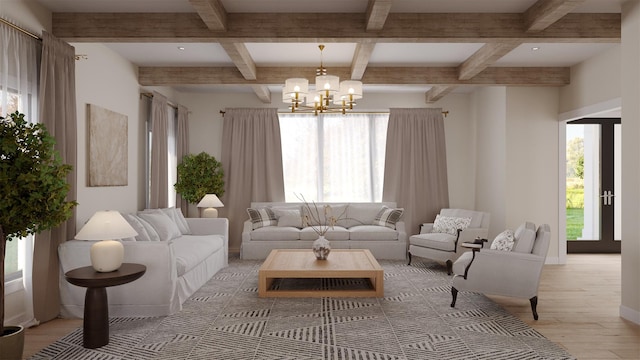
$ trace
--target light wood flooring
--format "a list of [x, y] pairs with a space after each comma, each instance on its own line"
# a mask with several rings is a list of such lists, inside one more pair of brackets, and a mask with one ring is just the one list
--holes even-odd
[[[539, 293], [538, 312], [540, 316], [538, 321], [533, 320], [528, 300], [493, 296], [491, 298], [548, 338], [564, 347], [573, 355], [579, 359], [595, 359], [599, 360], [618, 359], [640, 360], [640, 326], [619, 318], [620, 294], [620, 255], [601, 255], [573, 254], [568, 256], [567, 265], [546, 265], [543, 273]], [[58, 319], [26, 330], [24, 354], [25, 359], [82, 324], [81, 320]]]

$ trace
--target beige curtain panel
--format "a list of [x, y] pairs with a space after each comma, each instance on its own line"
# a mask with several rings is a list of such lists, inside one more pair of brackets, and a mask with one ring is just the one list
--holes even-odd
[[229, 232], [230, 236], [229, 246], [232, 250], [240, 248], [243, 223], [248, 217], [246, 210], [252, 202], [284, 201], [284, 187], [280, 127], [276, 108], [259, 109], [236, 108], [226, 110], [223, 124], [222, 165], [224, 170], [225, 188], [225, 194], [221, 199], [225, 205], [221, 210], [221, 216], [228, 217], [230, 224]]
[[[68, 200], [77, 200], [77, 124], [75, 78], [75, 49], [67, 43], [54, 37], [47, 32], [43, 32], [43, 43], [40, 74], [39, 99], [39, 116], [40, 122], [45, 124], [50, 133], [56, 140], [56, 148], [59, 152], [63, 162], [73, 166], [73, 171], [66, 177], [70, 187]], [[48, 321], [58, 316], [60, 307], [58, 286], [59, 268], [57, 249], [59, 244], [74, 237], [75, 233], [76, 216], [75, 208], [72, 217], [55, 229], [36, 235], [33, 264], [34, 308], [35, 317], [40, 321]]]
[[[189, 153], [189, 140], [188, 117], [188, 109], [182, 105], [178, 105], [177, 137], [177, 150], [176, 154], [177, 158], [177, 164], [181, 163], [184, 156]], [[184, 216], [188, 218], [188, 202], [181, 197], [180, 194], [176, 193], [176, 207], [180, 208]], [[173, 186], [173, 184], [169, 184], [169, 186]]]
[[153, 96], [151, 108], [151, 153], [150, 176], [150, 199], [149, 208], [168, 208], [168, 143], [167, 139], [168, 135], [168, 101], [166, 97], [159, 93], [153, 91]]
[[449, 206], [444, 121], [441, 108], [418, 108], [416, 109], [390, 109], [386, 149], [383, 192], [383, 201], [395, 201], [398, 206], [405, 209], [404, 219], [408, 236], [419, 233], [420, 224], [433, 220], [440, 210]]

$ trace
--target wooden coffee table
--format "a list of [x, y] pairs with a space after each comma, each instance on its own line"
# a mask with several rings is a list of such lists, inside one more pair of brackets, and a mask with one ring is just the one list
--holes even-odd
[[[317, 260], [311, 250], [289, 249], [276, 249], [271, 252], [259, 270], [259, 280], [258, 293], [259, 297], [384, 297], [383, 270], [369, 250], [365, 249], [332, 249], [327, 260]], [[271, 287], [275, 279], [301, 279], [303, 278], [360, 278], [369, 279], [371, 287], [370, 289], [335, 289], [323, 290], [317, 289], [273, 290]]]

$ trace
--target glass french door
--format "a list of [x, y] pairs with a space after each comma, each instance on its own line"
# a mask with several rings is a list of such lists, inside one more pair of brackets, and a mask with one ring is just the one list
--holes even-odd
[[621, 226], [620, 220], [621, 160], [620, 154], [621, 124], [620, 118], [585, 118], [567, 123], [567, 235], [567, 252], [572, 253], [620, 253]]

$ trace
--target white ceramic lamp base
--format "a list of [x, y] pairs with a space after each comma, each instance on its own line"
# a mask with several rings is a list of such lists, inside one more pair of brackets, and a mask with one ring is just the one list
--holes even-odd
[[218, 216], [218, 212], [216, 208], [211, 207], [209, 208], [204, 208], [202, 211], [202, 217], [205, 218], [217, 218]]
[[102, 240], [104, 241], [99, 241], [92, 245], [90, 249], [90, 257], [93, 268], [99, 272], [110, 272], [119, 269], [123, 261], [124, 255], [124, 248], [121, 242], [113, 240]]

